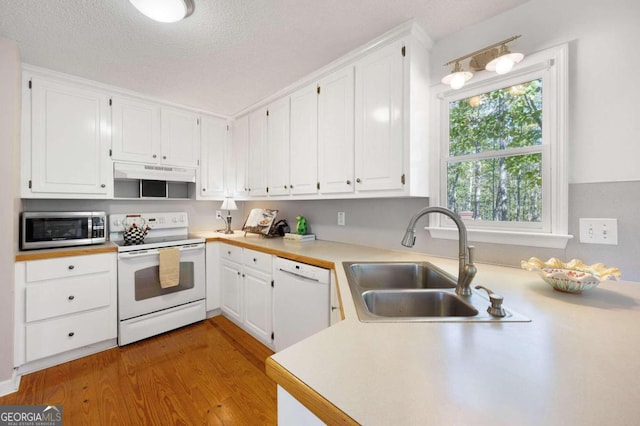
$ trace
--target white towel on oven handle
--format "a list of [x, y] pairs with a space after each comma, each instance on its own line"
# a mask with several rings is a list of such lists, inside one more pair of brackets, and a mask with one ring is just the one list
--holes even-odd
[[179, 284], [180, 272], [180, 250], [174, 247], [174, 248], [159, 249], [159, 272], [160, 284], [162, 288], [167, 288], [176, 286]]

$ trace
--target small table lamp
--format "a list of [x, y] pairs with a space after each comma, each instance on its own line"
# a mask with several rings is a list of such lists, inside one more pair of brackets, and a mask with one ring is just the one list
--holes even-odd
[[231, 229], [231, 223], [232, 219], [230, 211], [237, 210], [237, 207], [234, 200], [230, 197], [226, 197], [223, 202], [221, 206], [221, 210], [227, 210], [227, 215], [226, 219], [227, 225], [226, 230], [220, 232], [227, 234], [232, 234], [233, 232]]

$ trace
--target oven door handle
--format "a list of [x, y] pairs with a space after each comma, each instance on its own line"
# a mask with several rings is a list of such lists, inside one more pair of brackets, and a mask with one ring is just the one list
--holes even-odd
[[[123, 260], [130, 259], [137, 259], [143, 257], [159, 255], [159, 251], [163, 249], [149, 249], [147, 250], [139, 250], [128, 252], [123, 252], [118, 254], [118, 258]], [[202, 243], [198, 243], [196, 244], [191, 244], [183, 246], [177, 247], [181, 252], [197, 250], [203, 250], [206, 246]], [[166, 248], [171, 248], [170, 246]]]

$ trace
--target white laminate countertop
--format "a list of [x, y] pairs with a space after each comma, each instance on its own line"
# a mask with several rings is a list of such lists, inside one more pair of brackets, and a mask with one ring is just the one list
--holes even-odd
[[[427, 260], [453, 274], [457, 275], [457, 260], [430, 257], [407, 251], [389, 251], [359, 246], [321, 241], [300, 243], [237, 234], [224, 238], [250, 247], [333, 262], [346, 320], [272, 356], [274, 360], [357, 422], [367, 425], [503, 425], [630, 425], [640, 423], [640, 284], [622, 281], [604, 281], [596, 288], [579, 295], [556, 292], [534, 273], [517, 269], [480, 264], [473, 285], [482, 284], [504, 296], [506, 306], [533, 320], [526, 323], [363, 323], [358, 320], [342, 265], [342, 261], [405, 260]], [[222, 234], [201, 233], [218, 239]]]

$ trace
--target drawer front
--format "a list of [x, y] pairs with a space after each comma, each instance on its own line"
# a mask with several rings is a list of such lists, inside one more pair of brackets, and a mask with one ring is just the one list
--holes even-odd
[[81, 314], [69, 316], [26, 326], [26, 363], [35, 360], [117, 337], [117, 322], [115, 309], [110, 308]]
[[240, 247], [230, 245], [226, 244], [222, 244], [221, 249], [221, 259], [225, 259], [233, 262], [240, 263], [242, 262], [242, 248]]
[[65, 278], [109, 271], [114, 261], [116, 254], [106, 253], [104, 254], [98, 254], [82, 256], [74, 256], [59, 258], [32, 261], [26, 262], [26, 282], [32, 282], [60, 278]]
[[54, 280], [45, 283], [26, 285], [26, 321], [30, 322], [107, 306], [111, 303], [111, 293], [113, 285], [110, 273], [104, 273], [87, 278], [83, 276]]
[[258, 270], [269, 274], [270, 276], [272, 273], [272, 255], [265, 253], [253, 250], [248, 249], [244, 249], [243, 254], [243, 264]]

